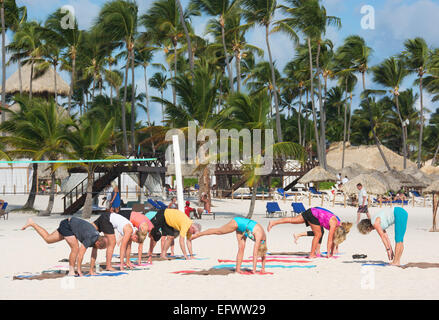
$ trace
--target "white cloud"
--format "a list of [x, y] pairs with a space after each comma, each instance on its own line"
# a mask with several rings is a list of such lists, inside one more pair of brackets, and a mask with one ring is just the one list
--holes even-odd
[[376, 11], [377, 15], [377, 29], [387, 33], [388, 38], [399, 41], [420, 36], [425, 38], [427, 42], [433, 45], [439, 45], [439, 39], [437, 36], [437, 28], [435, 27], [439, 14], [439, 2], [430, 0], [420, 0], [410, 4], [405, 3], [399, 0], [388, 0], [383, 9]]

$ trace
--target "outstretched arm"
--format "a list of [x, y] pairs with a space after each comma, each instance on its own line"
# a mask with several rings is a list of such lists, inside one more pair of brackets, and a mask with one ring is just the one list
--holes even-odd
[[138, 246], [138, 265], [141, 265], [142, 261], [143, 246], [143, 242], [141, 243], [139, 243]]
[[[82, 264], [83, 258], [87, 249], [87, 248], [80, 244], [79, 249], [79, 250], [77, 258], [77, 269], [79, 276], [83, 276], [81, 268]], [[90, 274], [92, 271], [93, 265], [90, 265]]]
[[383, 244], [386, 249], [386, 252], [388, 256], [389, 260], [392, 260], [393, 253], [390, 241], [386, 233], [381, 227], [379, 220], [381, 218], [378, 218], [377, 221], [374, 226], [381, 239]]
[[193, 256], [192, 241], [192, 240], [188, 238], [186, 240], [186, 244], [188, 248], [189, 253], [189, 257], [191, 260]]
[[92, 250], [90, 261], [90, 272], [89, 270], [90, 275], [96, 275], [96, 273], [94, 271], [94, 267], [96, 263], [97, 253], [98, 248], [93, 247]]
[[256, 273], [257, 264], [258, 254], [259, 249], [261, 240], [257, 238], [254, 244], [253, 251], [253, 273]]
[[185, 240], [183, 236], [182, 238], [181, 234], [179, 239], [180, 247], [184, 256], [187, 261], [188, 259], [188, 258], [185, 245]]

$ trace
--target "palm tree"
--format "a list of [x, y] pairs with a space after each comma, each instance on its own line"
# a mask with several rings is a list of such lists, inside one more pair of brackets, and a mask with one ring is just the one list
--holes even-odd
[[279, 105], [278, 88], [277, 90], [275, 71], [269, 39], [270, 30], [277, 5], [277, 0], [243, 0], [243, 4], [246, 10], [245, 9], [244, 15], [248, 23], [261, 25], [261, 26], [265, 27], [265, 37], [271, 70], [272, 81], [273, 89], [273, 93], [275, 105], [276, 115], [276, 125], [277, 137], [279, 142], [283, 142], [280, 116]]
[[[114, 0], [104, 4], [99, 14], [96, 25], [107, 35], [112, 39], [110, 40], [119, 44], [124, 44], [126, 52], [126, 57], [124, 95], [122, 105], [122, 123], [124, 147], [124, 153], [128, 155], [128, 142], [126, 126], [126, 107], [127, 99], [128, 77], [128, 73], [130, 66], [130, 61], [134, 62], [134, 53], [135, 37], [137, 32], [138, 22], [138, 7], [135, 1], [123, 0]], [[133, 76], [132, 77], [134, 78], [134, 63], [131, 64]], [[133, 90], [134, 88], [134, 80], [133, 81]]]
[[[367, 94], [366, 83], [366, 73], [369, 72], [369, 63], [371, 56], [372, 52], [372, 48], [368, 47], [364, 39], [359, 36], [350, 36], [345, 39], [343, 46], [339, 48], [337, 55], [339, 60], [345, 61], [344, 64], [350, 65], [350, 69], [346, 69], [347, 72], [352, 71], [361, 73], [362, 78], [362, 82], [363, 92]], [[381, 147], [381, 143], [376, 135], [375, 128], [372, 117], [372, 112], [370, 109], [369, 116], [369, 121], [376, 145], [385, 164], [388, 171], [391, 170], [390, 166]], [[369, 98], [367, 97], [365, 102], [369, 103]]]
[[[80, 125], [76, 125], [76, 129], [71, 132], [65, 138], [65, 142], [69, 143], [69, 150], [66, 151], [70, 158], [74, 160], [91, 160], [102, 159], [121, 158], [121, 156], [110, 156], [109, 153], [111, 135], [113, 134], [114, 124], [114, 117], [105, 125], [87, 118], [82, 118]], [[84, 162], [79, 164], [82, 167], [87, 171], [87, 194], [82, 215], [83, 219], [90, 219], [92, 212], [92, 208], [94, 172], [99, 164], [97, 163]]]
[[61, 59], [61, 52], [59, 47], [53, 44], [46, 42], [43, 46], [43, 55], [44, 61], [38, 64], [37, 71], [44, 73], [52, 66], [54, 70], [54, 83], [55, 101], [58, 105], [58, 98], [57, 79], [56, 74], [57, 76], [57, 69]]
[[188, 57], [191, 71], [193, 74], [194, 68], [194, 59], [193, 55], [192, 42], [185, 19], [185, 13], [182, 5], [180, 0], [176, 0], [177, 5], [178, 5], [180, 17], [180, 21], [182, 24], [186, 38], [187, 44]]
[[230, 90], [233, 94], [234, 89], [233, 86], [233, 73], [232, 69], [230, 65], [230, 59], [226, 43], [225, 27], [228, 17], [234, 10], [239, 3], [239, 0], [191, 0], [191, 4], [197, 9], [201, 10], [205, 12], [211, 16], [218, 17], [218, 21], [221, 27], [221, 36], [227, 70], [229, 78]]
[[403, 60], [394, 57], [390, 57], [392, 58], [387, 59], [381, 64], [373, 68], [374, 77], [373, 81], [379, 84], [391, 89], [395, 102], [399, 119], [401, 124], [402, 132], [402, 139], [404, 159], [404, 170], [407, 166], [407, 142], [406, 123], [402, 116], [399, 103], [399, 88], [401, 84], [404, 79], [408, 74], [408, 70], [406, 68]]
[[[161, 100], [163, 100], [164, 92], [167, 88], [168, 78], [163, 74], [159, 72], [158, 72], [153, 75], [151, 79], [149, 79], [149, 84], [151, 87], [156, 89], [160, 91], [161, 95]], [[162, 123], [164, 124], [165, 111], [163, 102], [161, 102], [162, 114]]]
[[[314, 92], [314, 85], [313, 80], [317, 75], [318, 91], [320, 106], [320, 115], [321, 137], [317, 139], [318, 133], [316, 129], [316, 138], [318, 155], [319, 161], [324, 168], [326, 168], [326, 136], [324, 104], [322, 98], [322, 90], [320, 78], [320, 62], [321, 54], [322, 36], [325, 35], [327, 26], [332, 25], [341, 28], [341, 22], [340, 18], [333, 16], [328, 16], [325, 7], [320, 5], [319, 0], [288, 0], [290, 7], [283, 7], [284, 11], [290, 16], [282, 21], [292, 33], [298, 29], [307, 39], [309, 57], [311, 86], [311, 92]], [[314, 75], [312, 44], [314, 41], [317, 45], [317, 49], [315, 63], [316, 61], [316, 72]], [[317, 121], [315, 109], [313, 112], [314, 121]], [[314, 96], [312, 93], [312, 103], [315, 107]]]
[[[139, 42], [140, 49], [136, 50], [135, 59], [136, 64], [142, 67], [144, 71], [145, 91], [145, 99], [146, 107], [145, 105], [147, 116], [148, 124], [150, 127], [151, 123], [150, 106], [150, 99], [148, 91], [148, 80], [147, 67], [151, 64], [154, 53], [155, 48], [147, 47], [143, 42]], [[154, 142], [152, 142], [152, 148], [154, 154], [155, 150]]]
[[[10, 109], [2, 109], [2, 112], [9, 112], [9, 119], [0, 125], [0, 131], [10, 134], [1, 138], [0, 142], [3, 142], [12, 149], [9, 153], [15, 157], [28, 157], [34, 160], [39, 160], [44, 157], [53, 160], [57, 155], [62, 154], [64, 149], [60, 140], [65, 133], [64, 128], [65, 128], [63, 116], [56, 106], [53, 102], [46, 102], [37, 98], [31, 100], [23, 96], [19, 96], [14, 99], [20, 108], [17, 112]], [[36, 197], [37, 189], [38, 163], [33, 163], [32, 168], [33, 169], [31, 189], [27, 201], [22, 210], [33, 210]], [[53, 194], [51, 194], [51, 201], [46, 211], [50, 212], [53, 205]], [[52, 175], [52, 183], [54, 178]]]
[[424, 116], [423, 89], [423, 78], [427, 71], [427, 65], [430, 55], [430, 51], [426, 42], [423, 38], [418, 38], [406, 40], [404, 44], [405, 48], [405, 52], [403, 54], [406, 63], [412, 73], [417, 73], [418, 77], [420, 94], [420, 115], [419, 113], [420, 124], [418, 146], [418, 160], [417, 158], [418, 170], [421, 166], [422, 146], [423, 139], [424, 121], [425, 121]]
[[70, 113], [72, 106], [72, 98], [75, 87], [76, 65], [77, 51], [82, 39], [82, 31], [80, 31], [76, 20], [73, 28], [63, 28], [60, 22], [63, 18], [65, 14], [59, 9], [48, 17], [45, 23], [44, 36], [50, 42], [57, 45], [61, 49], [67, 48], [66, 55], [70, 58], [71, 66], [71, 75], [70, 92], [68, 98], [68, 112]]
[[123, 80], [123, 76], [122, 72], [115, 70], [116, 71], [105, 70], [105, 79], [108, 84], [110, 88], [110, 104], [112, 107], [113, 103], [113, 89], [116, 93], [118, 101], [119, 99], [119, 92], [121, 85], [122, 87]]
[[22, 62], [24, 64], [30, 64], [31, 66], [30, 79], [29, 98], [32, 99], [33, 93], [32, 91], [33, 87], [33, 79], [35, 78], [34, 71], [34, 65], [43, 62], [42, 58], [44, 51], [42, 33], [41, 31], [42, 29], [40, 24], [34, 21], [24, 23], [20, 29], [14, 34], [14, 41], [18, 47], [24, 48], [28, 55]]
[[[229, 121], [225, 121], [225, 126], [231, 128], [235, 128], [239, 130], [242, 128], [266, 130], [271, 127], [270, 112], [270, 100], [267, 93], [267, 88], [257, 94], [250, 96], [241, 93], [237, 93], [230, 96], [228, 100], [228, 107], [221, 112], [221, 116]], [[260, 170], [262, 166], [259, 162], [260, 158], [256, 157], [252, 159], [250, 164], [244, 165], [243, 171], [247, 183], [252, 189], [252, 197], [247, 218], [251, 218], [254, 212], [257, 192], [257, 188], [260, 182], [262, 176], [258, 174], [258, 169]], [[298, 144], [290, 142], [285, 142], [281, 143], [276, 143], [271, 146], [263, 144], [260, 156], [264, 156], [269, 148], [273, 148], [273, 155], [279, 155], [291, 156], [303, 161], [305, 153], [303, 147]]]

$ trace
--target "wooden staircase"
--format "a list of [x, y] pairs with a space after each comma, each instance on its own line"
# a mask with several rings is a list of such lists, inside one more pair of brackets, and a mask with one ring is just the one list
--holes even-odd
[[[63, 215], [72, 215], [82, 208], [84, 206], [87, 194], [87, 186], [88, 178], [86, 178], [82, 181], [68, 193], [63, 197], [64, 209]], [[101, 172], [95, 173], [94, 178], [92, 192], [93, 198], [99, 195], [104, 189], [108, 185], [122, 173], [123, 166], [114, 166], [116, 167], [110, 168], [108, 172]]]

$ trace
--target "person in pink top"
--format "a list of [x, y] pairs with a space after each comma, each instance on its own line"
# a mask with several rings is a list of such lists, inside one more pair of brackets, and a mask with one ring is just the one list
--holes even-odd
[[338, 245], [344, 241], [352, 226], [352, 223], [342, 223], [338, 217], [330, 211], [326, 209], [318, 207], [314, 207], [307, 210], [298, 216], [291, 218], [284, 218], [273, 221], [270, 222], [267, 229], [269, 233], [274, 226], [281, 224], [305, 224], [311, 227], [313, 236], [314, 236], [309, 258], [316, 258], [319, 252], [316, 252], [322, 237], [325, 229], [329, 231], [327, 247], [327, 258], [331, 258], [334, 254], [334, 251], [337, 250]]
[[140, 266], [142, 262], [143, 246], [144, 241], [154, 227], [150, 220], [143, 214], [138, 212], [133, 211], [131, 212], [118, 212], [118, 214], [123, 216], [132, 223], [134, 227], [139, 230], [133, 236], [133, 241], [138, 242], [138, 260], [137, 262]]

